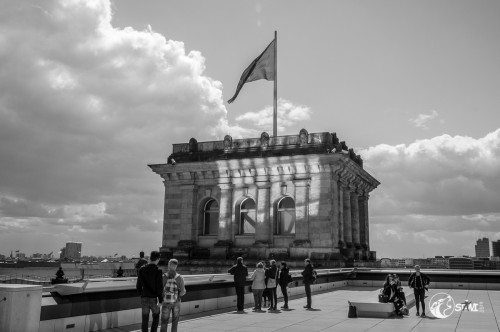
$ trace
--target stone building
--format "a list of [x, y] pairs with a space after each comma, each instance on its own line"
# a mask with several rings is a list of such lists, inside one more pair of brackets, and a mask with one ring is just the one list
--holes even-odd
[[228, 134], [222, 141], [198, 142], [193, 138], [187, 143], [173, 145], [173, 151], [166, 164], [149, 165], [153, 171], [163, 177], [165, 188], [163, 237], [161, 251], [164, 257], [187, 255], [191, 258], [226, 258], [237, 255], [261, 259], [270, 257], [287, 258], [293, 260], [308, 257], [328, 259], [375, 259], [375, 253], [370, 251], [368, 201], [370, 192], [381, 184], [363, 169], [362, 159], [333, 133], [309, 133], [303, 128], [298, 135], [271, 137], [265, 132], [258, 138], [233, 140]]

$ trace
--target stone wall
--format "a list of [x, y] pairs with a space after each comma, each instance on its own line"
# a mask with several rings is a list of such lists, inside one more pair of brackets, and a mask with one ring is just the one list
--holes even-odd
[[[347, 258], [366, 258], [369, 250], [368, 233], [368, 195], [379, 183], [344, 153], [331, 153], [288, 156], [238, 159], [154, 165], [149, 166], [165, 180], [165, 206], [162, 251], [171, 255], [185, 251], [188, 256], [193, 248], [209, 248], [210, 257], [226, 258], [233, 250], [252, 258], [268, 258], [273, 249], [279, 248], [293, 259], [301, 259], [314, 253], [343, 255]], [[284, 197], [291, 197], [295, 203], [295, 235], [274, 235], [277, 218], [277, 202]], [[256, 215], [255, 234], [239, 234], [239, 206], [245, 198], [252, 198], [256, 205]], [[218, 235], [203, 235], [203, 207], [208, 199], [215, 199], [219, 206]]]

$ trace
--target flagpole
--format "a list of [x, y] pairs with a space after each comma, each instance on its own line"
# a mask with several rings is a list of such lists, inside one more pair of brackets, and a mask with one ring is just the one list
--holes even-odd
[[273, 113], [273, 136], [277, 138], [277, 31], [275, 31], [274, 55], [274, 94]]

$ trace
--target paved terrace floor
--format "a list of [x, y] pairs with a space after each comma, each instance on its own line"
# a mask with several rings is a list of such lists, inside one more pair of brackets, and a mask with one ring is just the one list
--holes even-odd
[[[376, 318], [347, 318], [348, 308], [347, 300], [362, 300], [377, 293], [375, 288], [361, 287], [348, 287], [313, 295], [313, 309], [309, 310], [302, 308], [305, 304], [305, 298], [297, 298], [289, 301], [289, 310], [253, 312], [249, 306], [244, 313], [237, 313], [233, 311], [216, 311], [203, 313], [196, 316], [182, 316], [178, 331], [214, 332], [227, 331], [259, 332], [284, 331], [288, 332], [321, 331], [349, 332], [364, 331], [376, 332], [383, 331], [424, 331], [428, 332], [467, 331], [488, 332], [499, 331], [500, 309], [500, 291], [485, 290], [429, 289], [426, 300], [426, 310], [427, 318], [416, 317], [416, 307], [411, 307], [409, 317], [384, 319]], [[430, 299], [435, 293], [443, 292], [452, 296], [457, 304], [467, 300], [478, 303], [481, 310], [477, 312], [471, 311], [455, 311], [450, 317], [441, 319], [434, 317], [428, 309]], [[131, 326], [106, 330], [107, 332], [140, 331], [140, 324]], [[284, 303], [280, 302], [278, 307]], [[169, 323], [169, 332], [171, 327]]]

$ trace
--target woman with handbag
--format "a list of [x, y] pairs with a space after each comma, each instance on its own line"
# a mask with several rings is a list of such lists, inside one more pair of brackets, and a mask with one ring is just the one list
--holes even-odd
[[264, 263], [260, 262], [256, 265], [256, 269], [252, 275], [250, 279], [252, 280], [252, 290], [254, 297], [254, 301], [255, 305], [253, 311], [261, 311], [262, 307], [262, 295], [265, 288], [266, 287], [265, 282], [265, 271], [262, 264]]
[[278, 277], [279, 271], [275, 260], [271, 260], [270, 263], [271, 263], [271, 267], [270, 268], [266, 270], [266, 277], [268, 278], [267, 285], [268, 290], [269, 288], [270, 296], [270, 305], [269, 310], [277, 310], [277, 295], [276, 290], [278, 279]]
[[284, 305], [280, 308], [285, 309], [289, 309], [288, 304], [288, 296], [287, 289], [288, 285], [292, 280], [291, 276], [289, 273], [289, 269], [287, 266], [286, 262], [282, 261], [280, 265], [279, 282], [280, 288], [283, 295], [284, 303]]

